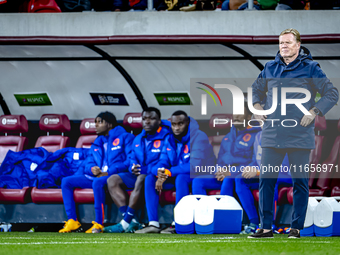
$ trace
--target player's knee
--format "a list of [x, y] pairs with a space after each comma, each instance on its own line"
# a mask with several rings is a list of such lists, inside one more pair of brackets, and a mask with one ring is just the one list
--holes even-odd
[[135, 189], [136, 189], [138, 190], [143, 188], [146, 177], [146, 175], [142, 174], [143, 175], [139, 175], [137, 178], [135, 185]]
[[188, 176], [184, 174], [181, 174], [177, 176], [175, 181], [176, 187], [178, 187], [183, 185], [187, 185], [187, 184], [189, 181]]
[[156, 181], [156, 177], [151, 174], [149, 176], [148, 174], [145, 178], [145, 184], [146, 186], [150, 186], [154, 185], [154, 184]]
[[192, 189], [194, 194], [195, 194], [200, 191], [200, 190], [204, 188], [203, 184], [204, 182], [200, 179], [195, 179], [193, 180]]
[[105, 186], [107, 182], [103, 182], [100, 178], [95, 178], [92, 183], [92, 186], [93, 190], [104, 188], [102, 187]]
[[242, 178], [235, 178], [235, 183], [236, 187], [240, 187], [240, 186], [244, 185], [244, 179]]
[[235, 189], [236, 193], [238, 193], [239, 194], [244, 188], [241, 181], [237, 179], [235, 181]]
[[107, 184], [109, 189], [112, 189], [120, 185], [122, 181], [122, 180], [119, 175], [113, 175], [107, 179]]
[[61, 188], [64, 189], [68, 187], [69, 187], [70, 183], [70, 178], [66, 178], [68, 177], [64, 178], [63, 177], [61, 184]]

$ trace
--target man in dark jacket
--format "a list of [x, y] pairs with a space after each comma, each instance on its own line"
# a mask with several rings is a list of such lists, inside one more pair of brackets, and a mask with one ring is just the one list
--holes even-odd
[[73, 196], [73, 190], [76, 188], [93, 188], [94, 198], [94, 203], [96, 218], [92, 226], [86, 233], [101, 233], [103, 228], [103, 221], [105, 197], [105, 192], [104, 188], [107, 184], [107, 180], [111, 175], [128, 171], [129, 164], [128, 155], [130, 154], [134, 137], [133, 135], [125, 131], [125, 129], [117, 125], [116, 117], [111, 112], [102, 112], [95, 118], [96, 130], [98, 136], [91, 146], [89, 155], [87, 159], [84, 163], [84, 174], [80, 175], [70, 176], [63, 179], [61, 187], [64, 204], [68, 220], [63, 228], [58, 232], [63, 233], [77, 231], [81, 225], [77, 219], [75, 203]]
[[[310, 150], [315, 147], [314, 120], [316, 115], [324, 116], [338, 101], [338, 91], [329, 80], [321, 69], [318, 63], [313, 61], [309, 50], [302, 46], [299, 32], [294, 29], [286, 29], [279, 35], [279, 51], [274, 61], [268, 62], [252, 86], [253, 93], [252, 102], [256, 110], [268, 110], [267, 114], [258, 111], [254, 117], [264, 122], [262, 137], [262, 152], [260, 180], [259, 209], [262, 229], [248, 238], [255, 238], [274, 237], [271, 228], [273, 216], [273, 203], [274, 189], [278, 173], [272, 169], [279, 168], [287, 152], [291, 168], [291, 173], [293, 180], [294, 198], [294, 209], [289, 238], [300, 238], [300, 229], [303, 229], [308, 202], [309, 191], [308, 182], [308, 167]], [[315, 96], [318, 91], [321, 95], [321, 99], [315, 104]], [[269, 109], [275, 107], [276, 95], [278, 108], [271, 113]], [[264, 108], [259, 104], [265, 100]]]

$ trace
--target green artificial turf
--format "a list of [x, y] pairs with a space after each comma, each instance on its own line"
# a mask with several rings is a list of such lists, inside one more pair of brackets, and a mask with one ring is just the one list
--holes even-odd
[[105, 254], [133, 255], [144, 254], [150, 255], [183, 254], [223, 254], [227, 255], [240, 254], [247, 254], [251, 255], [262, 254], [306, 254], [310, 255], [319, 254], [340, 254], [340, 237], [334, 237], [325, 238], [317, 237], [312, 237], [297, 239], [288, 239], [286, 235], [275, 235], [273, 239], [247, 239], [247, 237], [242, 235], [172, 235], [150, 234], [145, 235], [137, 234], [96, 234], [74, 233], [64, 234], [40, 232], [31, 233], [21, 232], [0, 232], [0, 254], [32, 254], [36, 255], [40, 254], [45, 255], [54, 254], [65, 255], [67, 254], [78, 255], [92, 254], [90, 255]]

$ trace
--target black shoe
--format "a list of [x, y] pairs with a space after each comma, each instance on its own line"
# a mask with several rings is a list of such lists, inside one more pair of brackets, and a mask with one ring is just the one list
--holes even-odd
[[160, 232], [162, 234], [176, 234], [175, 226], [171, 225], [171, 226], [165, 229]]
[[288, 236], [288, 238], [300, 238], [300, 230], [291, 228], [290, 232]]
[[251, 235], [248, 236], [248, 238], [273, 238], [273, 234], [272, 230], [268, 232], [264, 233], [264, 231], [265, 230], [261, 229], [259, 230], [255, 233]]

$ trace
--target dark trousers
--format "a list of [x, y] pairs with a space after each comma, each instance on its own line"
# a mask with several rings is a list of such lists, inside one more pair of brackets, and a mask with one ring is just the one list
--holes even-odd
[[293, 185], [293, 211], [291, 228], [299, 229], [303, 229], [308, 204], [309, 190], [308, 182], [309, 172], [304, 170], [306, 164], [308, 167], [310, 151], [309, 149], [287, 149], [263, 148], [262, 152], [260, 180], [259, 187], [259, 211], [262, 229], [271, 229], [274, 211], [273, 204], [275, 184], [276, 184], [279, 172], [275, 171], [274, 166], [280, 166], [287, 152], [288, 156]]

